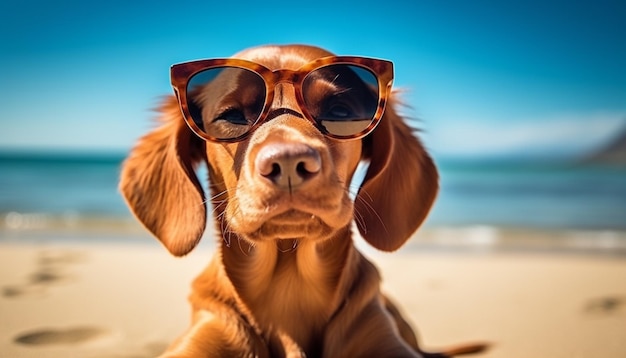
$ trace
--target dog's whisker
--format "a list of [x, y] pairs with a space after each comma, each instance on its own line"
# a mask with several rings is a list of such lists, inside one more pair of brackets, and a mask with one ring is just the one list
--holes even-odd
[[[228, 234], [229, 237], [227, 246], [230, 248], [232, 244], [232, 234], [236, 237], [239, 249], [244, 255], [248, 256], [254, 247], [254, 243], [247, 240], [241, 237], [242, 236], [235, 232], [231, 228], [231, 223], [227, 220], [225, 211], [223, 211], [219, 214], [219, 218], [222, 223], [221, 227], [224, 234]], [[241, 211], [238, 201], [235, 196], [230, 202], [230, 204], [233, 209], [234, 216], [241, 216], [245, 215]], [[242, 245], [242, 241], [248, 245], [248, 249], [246, 251]]]
[[[375, 211], [375, 209], [364, 199], [358, 196], [356, 192], [352, 192], [351, 189], [355, 189], [358, 191], [360, 188], [360, 186], [349, 186], [343, 191], [347, 194], [352, 197], [356, 201], [357, 200], [363, 203], [368, 206], [370, 211]], [[354, 222], [355, 221], [360, 228], [367, 232], [367, 228], [366, 221], [363, 215], [358, 210], [355, 205], [353, 209]]]
[[363, 228], [361, 229], [365, 232], [367, 232], [367, 227], [366, 222], [362, 214], [355, 208], [354, 211], [354, 220], [357, 224], [358, 227]]
[[216, 219], [219, 220], [220, 228], [220, 234], [225, 245], [229, 248], [231, 247], [231, 242], [232, 242], [230, 229], [229, 231], [228, 226], [228, 224], [224, 217], [223, 213], [219, 215], [218, 215]]
[[[232, 242], [232, 234], [237, 238], [238, 245], [241, 251], [241, 252], [245, 254], [245, 252], [241, 245], [241, 236], [232, 230], [230, 221], [226, 217], [226, 212], [227, 211], [223, 210], [219, 213], [218, 218], [221, 223], [221, 228], [223, 235], [228, 235], [228, 241], [227, 246], [231, 248]], [[233, 210], [234, 216], [244, 216], [240, 209], [239, 202], [235, 196], [229, 203]], [[245, 241], [250, 245], [250, 244], [247, 240], [243, 240]], [[250, 252], [250, 246], [249, 248], [248, 252]]]
[[345, 190], [348, 195], [353, 198], [357, 197], [357, 195], [361, 187], [360, 186], [352, 185], [348, 185]]
[[368, 200], [370, 203], [373, 202], [373, 199], [370, 194], [366, 191], [364, 190], [362, 190], [358, 193], [362, 196], [366, 196]]
[[[206, 199], [201, 203], [204, 205], [211, 204], [214, 209], [212, 210], [215, 210], [215, 207], [224, 202], [226, 200], [218, 202], [217, 202], [211, 199]], [[218, 205], [215, 204], [217, 203]]]
[[[249, 256], [253, 246], [251, 243], [237, 235], [237, 239], [239, 248], [243, 255], [245, 256]], [[242, 246], [242, 241], [243, 241], [248, 245], [248, 249], [246, 252]]]
[[[366, 200], [359, 196], [357, 196], [356, 199], [357, 200], [365, 205], [366, 209], [370, 212], [373, 213], [381, 224], [383, 228], [387, 233], [388, 231], [384, 222], [379, 214], [376, 209], [372, 206], [371, 201]], [[365, 191], [361, 191], [365, 194], [367, 194]], [[358, 214], [362, 217], [361, 213]], [[367, 196], [371, 198], [369, 195], [367, 195]], [[365, 226], [362, 227], [365, 229]]]
[[[213, 195], [209, 200], [214, 200], [218, 198], [220, 196], [224, 195], [229, 194], [231, 190], [230, 189], [226, 189], [222, 191]], [[226, 200], [228, 199], [223, 199]]]
[[212, 211], [211, 214], [214, 215], [217, 213], [220, 213], [217, 215], [222, 216], [225, 214], [225, 210], [224, 210], [227, 203], [227, 201], [225, 200], [220, 202], [215, 205], [214, 206]]
[[297, 249], [299, 242], [299, 240], [297, 239], [292, 239], [292, 247], [287, 249], [282, 249], [279, 244], [279, 241], [276, 242], [276, 246], [278, 251], [282, 253], [286, 253], [295, 251]]
[[[212, 202], [214, 206], [217, 203], [222, 203], [226, 201], [228, 201], [228, 195], [230, 191], [231, 190], [228, 189], [224, 190], [211, 196], [211, 197], [206, 199], [206, 202]], [[220, 198], [221, 196], [225, 196], [224, 199], [218, 200], [219, 196]]]

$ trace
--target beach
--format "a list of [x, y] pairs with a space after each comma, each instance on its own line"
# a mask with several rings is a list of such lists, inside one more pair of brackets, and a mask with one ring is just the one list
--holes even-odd
[[[357, 245], [379, 268], [383, 277], [383, 288], [400, 306], [419, 335], [422, 346], [432, 350], [473, 342], [489, 342], [491, 349], [474, 357], [593, 357], [626, 357], [626, 233], [619, 231], [520, 230], [474, 227], [470, 228], [428, 228], [419, 232], [403, 249], [394, 253], [379, 253], [358, 241]], [[190, 311], [186, 299], [191, 281], [209, 261], [216, 246], [210, 236], [186, 258], [172, 258], [159, 244], [139, 229], [108, 231], [90, 230], [67, 232], [63, 230], [18, 231], [5, 227], [0, 234], [0, 357], [18, 358], [35, 357], [135, 358], [156, 356], [187, 327]]]

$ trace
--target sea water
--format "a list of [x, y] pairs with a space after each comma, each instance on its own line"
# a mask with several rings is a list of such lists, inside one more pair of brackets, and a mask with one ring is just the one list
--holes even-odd
[[[531, 165], [447, 163], [439, 162], [441, 189], [434, 207], [427, 220], [426, 227], [460, 227], [473, 226], [554, 229], [616, 230], [626, 230], [626, 168], [574, 165]], [[29, 154], [0, 153], [0, 227], [11, 229], [27, 229], [34, 226], [41, 227], [49, 224], [78, 223], [96, 218], [111, 220], [133, 220], [117, 188], [121, 165], [124, 157], [122, 153], [97, 155], [76, 153], [68, 154], [42, 153]]]

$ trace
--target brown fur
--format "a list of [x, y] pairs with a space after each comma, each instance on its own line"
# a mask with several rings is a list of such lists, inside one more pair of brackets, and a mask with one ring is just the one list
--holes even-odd
[[[169, 97], [163, 105], [160, 126], [140, 140], [125, 163], [121, 177], [120, 188], [134, 214], [163, 244], [173, 255], [186, 255], [200, 240], [206, 224], [205, 196], [193, 169], [201, 161], [207, 161], [214, 220], [221, 235], [219, 248], [208, 267], [194, 282], [190, 299], [193, 311], [191, 326], [162, 356], [169, 357], [419, 357], [423, 354], [411, 329], [398, 310], [380, 291], [380, 277], [376, 268], [355, 249], [351, 237], [351, 224], [353, 219], [366, 241], [380, 250], [393, 251], [400, 247], [424, 220], [436, 196], [438, 176], [433, 162], [411, 129], [396, 112], [392, 98], [378, 127], [365, 140], [337, 141], [326, 138], [309, 122], [293, 114], [300, 112], [289, 84], [279, 83], [273, 107], [290, 110], [263, 124], [243, 142], [227, 144], [201, 141], [187, 128], [174, 97]], [[320, 172], [291, 191], [280, 188], [260, 176], [258, 166], [269, 145], [278, 152], [304, 146], [314, 153]], [[257, 62], [271, 69], [295, 69], [314, 59], [332, 54], [318, 48], [303, 46], [268, 46], [245, 51], [235, 56]], [[371, 161], [355, 202], [349, 198], [349, 184], [360, 160]]]

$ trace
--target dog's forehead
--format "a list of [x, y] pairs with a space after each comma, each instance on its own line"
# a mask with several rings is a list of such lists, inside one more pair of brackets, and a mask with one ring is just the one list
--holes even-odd
[[317, 47], [304, 45], [284, 45], [282, 46], [265, 46], [248, 49], [235, 54], [232, 58], [240, 58], [258, 63], [272, 70], [283, 69], [296, 70], [302, 66], [318, 58], [333, 55], [332, 53], [323, 49]]

